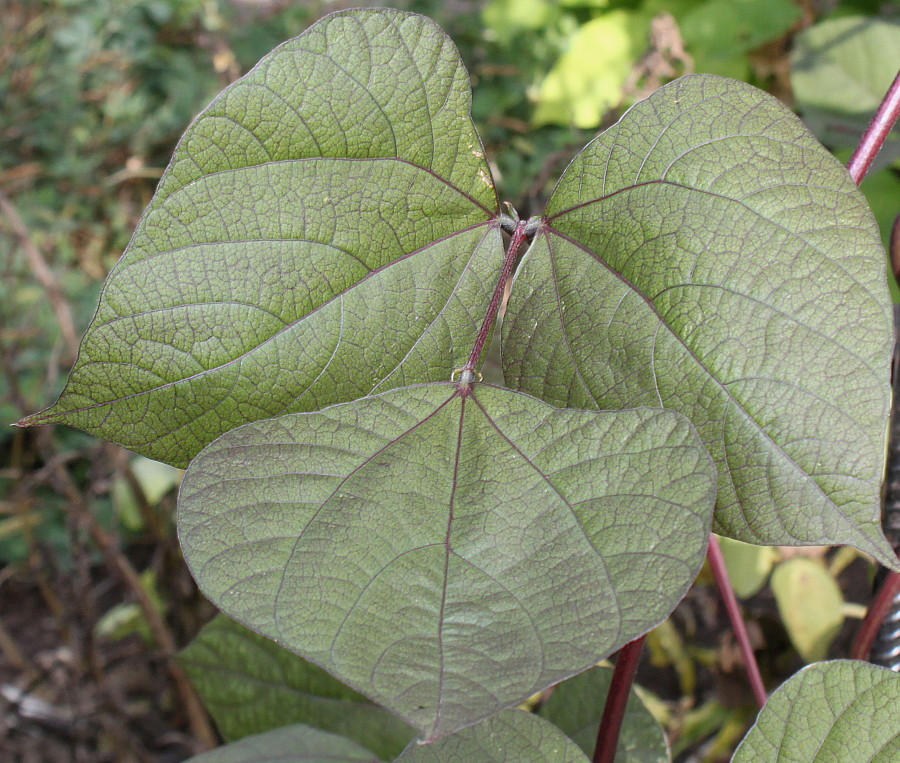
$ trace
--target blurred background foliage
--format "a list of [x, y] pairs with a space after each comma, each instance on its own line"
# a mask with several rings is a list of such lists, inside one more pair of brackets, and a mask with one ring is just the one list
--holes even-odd
[[[67, 429], [21, 431], [7, 425], [51, 402], [60, 391], [105, 277], [121, 254], [185, 126], [220, 89], [251, 68], [261, 56], [326, 13], [360, 3], [290, 0], [0, 0], [0, 361], [0, 452], [0, 609], [29, 600], [21, 619], [0, 613], [0, 683], [25, 673], [52, 695], [39, 651], [77, 642], [94, 667], [74, 658], [60, 684], [87, 682], [109, 658], [102, 643], [131, 637], [160, 651], [160, 623], [181, 645], [208, 614], [183, 573], [170, 520], [179, 473]], [[403, 0], [389, 5], [430, 15], [453, 37], [472, 76], [473, 112], [501, 193], [524, 216], [538, 212], [562, 169], [588, 140], [615, 121], [628, 106], [679, 74], [707, 72], [740, 78], [767, 90], [796, 110], [820, 139], [844, 162], [900, 65], [900, 3], [874, 0]], [[794, 662], [839, 654], [847, 617], [858, 618], [870, 568], [855, 552], [785, 552], [724, 544], [741, 595], [758, 604], [773, 675]], [[680, 611], [648, 640], [652, 666], [670, 669], [676, 701], [648, 700], [685, 752], [706, 738], [704, 760], [726, 753], [746, 722], [746, 704], [721, 687], [729, 652], [723, 644], [689, 645], [704, 632], [703, 617]], [[863, 186], [887, 240], [900, 203], [900, 135], [895, 131]], [[157, 726], [134, 732], [128, 722], [102, 744], [153, 753]], [[180, 710], [185, 696], [158, 684], [147, 682], [169, 699], [153, 701], [187, 730], [183, 746], [202, 733]], [[38, 614], [52, 616], [47, 638], [29, 638]], [[86, 760], [127, 759], [100, 750], [98, 731]], [[120, 569], [116, 583], [105, 583], [106, 569]], [[811, 596], [824, 605], [804, 615]], [[698, 682], [698, 669], [719, 677]]]

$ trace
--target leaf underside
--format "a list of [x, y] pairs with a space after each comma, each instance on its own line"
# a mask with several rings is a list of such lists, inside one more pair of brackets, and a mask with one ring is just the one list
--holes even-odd
[[188, 128], [125, 254], [111, 273], [66, 388], [56, 405], [22, 421], [22, 425], [65, 422], [155, 459], [183, 466], [214, 437], [240, 424], [286, 412], [311, 410], [406, 384], [449, 378], [471, 347], [503, 257], [495, 191], [471, 117], [468, 76], [450, 39], [425, 17], [380, 9], [333, 14], [269, 54], [246, 76], [224, 91]]
[[396, 763], [487, 763], [533, 763], [587, 763], [588, 759], [575, 744], [553, 725], [530, 713], [519, 710], [507, 710], [480, 723], [428, 745], [411, 744]]
[[876, 223], [848, 174], [781, 103], [746, 83], [700, 74], [674, 81], [631, 109], [619, 123], [588, 145], [567, 169], [549, 201], [541, 228], [516, 275], [503, 328], [504, 371], [507, 384], [559, 405], [600, 409], [652, 404], [684, 412], [697, 427], [719, 470], [715, 532], [751, 543], [800, 545], [831, 543], [854, 545], [893, 567], [897, 559], [881, 533], [879, 497], [889, 399], [890, 314], [883, 255]]
[[404, 388], [310, 414], [295, 414], [243, 426], [219, 438], [193, 461], [182, 483], [178, 515], [179, 536], [189, 567], [205, 594], [229, 616], [310, 660], [415, 726], [430, 740], [480, 720], [594, 664], [666, 617], [693, 581], [704, 557], [714, 497], [714, 471], [691, 426], [682, 416], [657, 409], [604, 412], [557, 409], [526, 395], [478, 383], [468, 394], [449, 382]]
[[230, 741], [298, 722], [351, 739], [385, 760], [393, 760], [415, 735], [414, 729], [334, 679], [318, 667], [220, 614], [210, 622], [178, 657], [225, 740]]
[[786, 682], [772, 695], [734, 755], [732, 763], [844, 763], [892, 763], [900, 758], [900, 676], [888, 669], [857, 661], [839, 660], [809, 665]]
[[190, 763], [283, 763], [290, 760], [299, 763], [381, 763], [372, 753], [349, 739], [301, 724], [293, 724], [244, 738], [190, 758]]

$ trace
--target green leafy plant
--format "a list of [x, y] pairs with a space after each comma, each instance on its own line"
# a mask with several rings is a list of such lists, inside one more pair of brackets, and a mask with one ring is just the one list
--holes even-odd
[[[573, 159], [541, 214], [525, 220], [501, 208], [472, 118], [468, 76], [450, 39], [425, 17], [381, 9], [337, 12], [274, 51], [214, 101], [187, 130], [125, 254], [109, 277], [66, 388], [55, 405], [19, 424], [67, 423], [187, 470], [179, 496], [178, 531], [186, 559], [203, 592], [227, 615], [278, 645], [207, 629], [184, 656], [199, 683], [211, 668], [200, 649], [220, 649], [243, 668], [234, 680], [243, 686], [273, 661], [290, 661], [299, 717], [290, 719], [262, 699], [260, 716], [224, 721], [234, 708], [216, 712], [233, 743], [204, 760], [259, 760], [284, 749], [304, 760], [327, 754], [351, 761], [391, 756], [416, 734], [398, 760], [585, 760], [585, 753], [546, 718], [564, 725], [548, 706], [542, 717], [509, 708], [619, 651], [633, 663], [642, 635], [669, 615], [701, 568], [711, 531], [758, 544], [848, 544], [899, 568], [880, 527], [879, 492], [889, 396], [890, 307], [878, 229], [852, 178], [780, 102], [746, 84], [706, 74], [681, 78], [642, 101]], [[509, 282], [512, 287], [499, 336], [506, 387], [483, 383], [479, 369]], [[607, 712], [622, 718], [628, 693], [614, 677]], [[595, 760], [610, 759], [617, 745], [605, 719]], [[348, 728], [339, 719], [363, 705], [368, 719]], [[257, 664], [241, 653], [277, 650]], [[377, 723], [385, 709], [404, 722]]]

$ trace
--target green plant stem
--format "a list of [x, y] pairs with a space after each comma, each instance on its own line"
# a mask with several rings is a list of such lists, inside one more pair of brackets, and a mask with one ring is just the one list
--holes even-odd
[[615, 755], [619, 736], [631, 687], [636, 673], [645, 636], [641, 636], [626, 644], [619, 650], [598, 731], [597, 741], [592, 759], [593, 763], [614, 763]]
[[510, 277], [520, 249], [527, 237], [526, 232], [527, 221], [518, 220], [512, 233], [498, 280], [483, 321], [466, 364], [462, 367], [460, 381], [464, 384], [471, 382], [480, 357], [501, 304], [506, 283]]
[[725, 606], [746, 667], [748, 677], [754, 696], [759, 707], [763, 707], [766, 703], [767, 695], [738, 602], [730, 582], [722, 553], [716, 537], [711, 533], [707, 556], [708, 560]]
[[862, 136], [847, 165], [847, 169], [854, 181], [859, 184], [868, 171], [875, 157], [882, 147], [889, 133], [900, 115], [900, 73], [897, 74]]

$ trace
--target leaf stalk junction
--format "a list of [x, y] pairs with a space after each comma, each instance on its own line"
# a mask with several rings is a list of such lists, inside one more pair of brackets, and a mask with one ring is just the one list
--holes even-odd
[[460, 395], [467, 396], [470, 392], [472, 383], [481, 379], [481, 375], [476, 369], [502, 302], [505, 287], [511, 275], [523, 244], [532, 239], [540, 224], [540, 218], [536, 216], [525, 221], [521, 220], [513, 207], [507, 202], [511, 215], [500, 215], [498, 221], [501, 229], [510, 234], [510, 241], [506, 251], [503, 264], [483, 321], [465, 365], [453, 372], [452, 380], [459, 382]]

